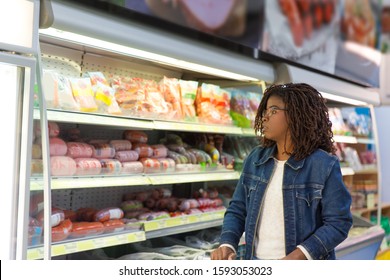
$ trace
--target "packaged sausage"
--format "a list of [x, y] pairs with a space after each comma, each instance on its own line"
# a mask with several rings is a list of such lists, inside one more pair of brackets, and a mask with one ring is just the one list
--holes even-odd
[[93, 153], [93, 146], [90, 145], [86, 143], [80, 142], [68, 142], [67, 145], [67, 153], [66, 155], [72, 158], [91, 158]]
[[151, 158], [141, 158], [140, 161], [143, 164], [144, 168], [144, 172], [147, 173], [153, 173], [160, 172], [161, 170], [161, 164], [159, 160]]
[[162, 144], [159, 144], [155, 145], [151, 145], [151, 147], [153, 151], [152, 158], [166, 158], [167, 156], [168, 149], [163, 145]]
[[171, 172], [175, 171], [175, 165], [176, 165], [174, 160], [170, 158], [160, 158], [156, 159], [160, 162], [161, 171], [164, 172]]
[[77, 221], [77, 213], [75, 211], [66, 209], [64, 210], [63, 210], [65, 217], [65, 219], [68, 219], [73, 222]]
[[68, 219], [65, 219], [65, 220], [55, 227], [52, 227], [52, 242], [56, 242], [61, 241], [67, 238], [70, 234], [72, 230], [73, 223]]
[[124, 214], [123, 210], [117, 207], [108, 207], [110, 208], [105, 208], [100, 210], [95, 213], [94, 217], [94, 221], [103, 222], [114, 219], [119, 219], [123, 218]]
[[180, 80], [179, 83], [180, 83], [181, 93], [181, 104], [182, 112], [183, 116], [186, 121], [195, 121], [196, 119], [195, 100], [198, 86], [198, 82], [196, 81], [190, 81]]
[[118, 174], [121, 172], [122, 166], [121, 162], [115, 159], [102, 159], [98, 160], [100, 161], [102, 167], [101, 172], [101, 174]]
[[137, 151], [133, 150], [128, 150], [126, 151], [117, 151], [115, 155], [115, 159], [116, 159], [123, 163], [124, 162], [128, 162], [137, 161], [139, 157], [139, 153]]
[[63, 156], [52, 156], [50, 159], [51, 175], [54, 176], [73, 176], [76, 172], [76, 163], [71, 157]]
[[150, 212], [150, 209], [146, 208], [141, 208], [141, 209], [129, 211], [125, 212], [125, 219], [132, 219], [136, 218], [140, 215], [147, 212]]
[[126, 212], [131, 211], [138, 210], [144, 207], [141, 201], [135, 200], [126, 200], [128, 201], [123, 201], [120, 206], [121, 209]]
[[108, 233], [123, 231], [125, 227], [125, 223], [120, 219], [115, 219], [111, 220], [103, 222], [104, 227], [105, 231], [103, 232]]
[[[53, 208], [51, 212], [51, 216], [50, 221], [51, 223], [51, 227], [54, 227], [58, 225], [63, 221], [65, 220], [65, 215], [62, 209]], [[40, 223], [42, 226], [44, 223], [44, 212], [42, 209], [37, 215], [37, 219]]]
[[30, 204], [29, 214], [32, 216], [34, 216], [43, 209], [44, 204], [43, 203], [43, 191], [38, 191], [36, 192], [32, 192], [30, 196]]
[[79, 208], [77, 211], [77, 220], [80, 221], [86, 221], [90, 222], [95, 220], [94, 219], [95, 213], [98, 211], [94, 208], [89, 207], [85, 207], [83, 208]]
[[51, 137], [49, 140], [50, 156], [65, 156], [67, 153], [67, 145], [62, 139], [55, 137]]
[[100, 159], [105, 159], [114, 158], [115, 154], [115, 150], [113, 146], [110, 144], [101, 144], [95, 143], [91, 145], [94, 147], [92, 155], [93, 158]]
[[168, 212], [164, 211], [160, 211], [156, 212], [151, 212], [142, 214], [137, 217], [139, 220], [150, 221], [150, 220], [163, 219], [170, 218], [170, 216]]
[[137, 152], [139, 154], [139, 158], [143, 158], [150, 157], [153, 155], [153, 150], [149, 145], [142, 143], [135, 143], [133, 146], [133, 150]]
[[94, 158], [77, 158], [75, 159], [76, 165], [76, 171], [75, 175], [80, 176], [91, 175], [89, 176], [98, 175], [102, 172], [101, 171], [102, 167], [100, 161]]
[[41, 146], [37, 144], [33, 144], [32, 147], [32, 159], [41, 159], [42, 157], [42, 151]]
[[31, 162], [31, 175], [38, 175], [43, 174], [43, 160], [41, 159], [32, 159]]
[[133, 143], [147, 143], [148, 139], [148, 138], [147, 134], [141, 131], [133, 130], [126, 130], [123, 135], [124, 137], [124, 139], [128, 140]]
[[132, 146], [131, 142], [128, 140], [112, 140], [108, 143], [111, 144], [113, 146], [116, 152], [120, 151], [124, 151], [131, 150]]
[[89, 236], [98, 235], [104, 232], [105, 231], [104, 226], [101, 222], [75, 222], [72, 227], [71, 236], [73, 238], [79, 238]]
[[142, 163], [138, 161], [133, 161], [135, 162], [122, 162], [122, 167], [121, 174], [138, 174], [143, 172], [144, 168], [143, 164]]
[[[60, 129], [57, 123], [55, 122], [49, 121], [48, 124], [49, 137], [57, 137], [60, 133]], [[36, 124], [34, 128], [35, 128], [35, 135], [36, 137], [40, 137], [41, 135], [41, 130], [40, 123], [38, 122], [34, 123]]]

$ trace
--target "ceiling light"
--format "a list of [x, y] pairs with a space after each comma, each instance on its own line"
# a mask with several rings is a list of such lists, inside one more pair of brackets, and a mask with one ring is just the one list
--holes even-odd
[[356, 106], [368, 106], [368, 103], [358, 100], [350, 98], [337, 95], [324, 92], [320, 91], [320, 92], [323, 97], [323, 98], [338, 102], [344, 103]]

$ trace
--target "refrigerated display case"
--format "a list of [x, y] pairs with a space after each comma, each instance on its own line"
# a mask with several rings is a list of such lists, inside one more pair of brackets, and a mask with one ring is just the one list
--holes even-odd
[[[39, 30], [40, 54], [36, 61], [39, 66], [37, 71], [38, 93], [42, 93], [40, 71], [50, 69], [70, 77], [80, 77], [87, 72], [98, 71], [108, 75], [112, 74], [144, 78], [159, 81], [165, 76], [173, 78], [211, 82], [224, 87], [233, 87], [261, 92], [262, 86], [278, 81], [273, 63], [257, 60], [170, 33], [155, 30], [151, 27], [80, 7], [74, 4], [53, 0], [54, 23], [52, 28]], [[112, 137], [119, 139], [125, 129], [142, 130], [154, 139], [169, 132], [212, 133], [247, 137], [255, 137], [253, 130], [241, 127], [167, 120], [138, 116], [119, 116], [107, 114], [66, 110], [59, 108], [46, 107], [45, 99], [41, 98], [38, 103], [40, 107], [32, 108], [32, 89], [27, 109], [18, 109], [18, 112], [29, 112], [25, 122], [27, 139], [20, 146], [27, 150], [26, 160], [20, 161], [26, 170], [26, 198], [38, 196], [37, 206], [45, 203], [45, 217], [52, 217], [51, 206], [74, 210], [84, 207], [108, 207], [119, 203], [121, 196], [130, 190], [134, 192], [170, 186], [180, 183], [201, 184], [207, 186], [207, 182], [220, 181], [233, 181], [239, 178], [239, 171], [220, 169], [203, 172], [181, 173], [145, 173], [133, 175], [95, 176], [50, 176], [49, 144], [50, 138], [47, 121], [55, 123], [63, 130], [76, 128], [83, 131], [83, 136], [108, 139]], [[20, 227], [25, 244], [22, 248], [20, 258], [35, 259], [49, 259], [53, 256], [65, 256], [73, 253], [142, 241], [152, 238], [222, 225], [224, 210], [143, 222], [139, 229], [77, 238], [65, 238], [61, 240], [51, 240], [51, 230], [52, 222], [45, 223], [45, 238], [42, 243], [42, 235], [38, 234], [37, 242], [31, 241], [27, 247], [27, 219], [30, 214], [36, 217], [38, 209], [33, 213], [19, 204], [16, 210], [24, 216], [24, 226]], [[314, 73], [287, 66], [293, 74], [313, 80], [313, 85], [327, 93], [331, 104], [352, 106], [363, 105], [379, 105], [379, 97], [375, 92], [368, 94], [366, 89]], [[40, 124], [43, 136], [41, 143], [42, 159], [47, 161], [43, 166], [43, 175], [29, 175], [33, 133], [37, 127], [33, 128], [33, 121]], [[343, 175], [355, 173], [351, 168], [344, 168]], [[43, 190], [46, 195], [43, 200], [39, 195]]]

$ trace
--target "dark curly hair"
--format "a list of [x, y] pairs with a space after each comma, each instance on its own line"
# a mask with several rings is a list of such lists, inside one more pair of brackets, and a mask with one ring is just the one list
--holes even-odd
[[[304, 83], [291, 83], [280, 85], [272, 85], [266, 89], [257, 111], [254, 128], [257, 135], [260, 135], [263, 129], [262, 115], [266, 108], [268, 100], [271, 96], [276, 96], [282, 99], [286, 107], [287, 120], [293, 146], [293, 150], [291, 154], [296, 160], [300, 160], [306, 157], [319, 148], [324, 150], [329, 153], [334, 154], [336, 150], [334, 146], [332, 128], [332, 124], [329, 118], [328, 109], [325, 104], [325, 100], [322, 96], [316, 89], [309, 85]], [[261, 144], [265, 147], [275, 146], [275, 142], [262, 136], [260, 136]]]

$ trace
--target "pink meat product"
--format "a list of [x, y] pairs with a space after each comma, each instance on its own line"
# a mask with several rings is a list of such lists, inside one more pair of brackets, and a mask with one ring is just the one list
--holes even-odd
[[164, 145], [160, 144], [156, 145], [152, 145], [151, 147], [153, 151], [153, 153], [152, 157], [155, 158], [166, 158], [167, 156], [168, 150]]
[[122, 169], [121, 173], [124, 174], [135, 174], [142, 173], [144, 169], [144, 167], [142, 163], [138, 161], [133, 161], [135, 162], [122, 162]]
[[166, 172], [168, 171], [170, 172], [175, 170], [175, 165], [176, 165], [174, 160], [170, 158], [158, 158], [158, 162], [159, 161], [161, 166], [161, 170]]
[[76, 172], [76, 163], [71, 157], [63, 156], [54, 156], [50, 158], [51, 168], [51, 175], [54, 176], [73, 176]]
[[131, 150], [132, 146], [131, 142], [128, 140], [111, 140], [109, 143], [114, 147], [116, 152], [121, 151]]
[[99, 144], [95, 143], [97, 144], [92, 144], [93, 148], [94, 147], [93, 151], [92, 156], [93, 157], [97, 159], [105, 159], [114, 158], [115, 154], [115, 150], [113, 146], [109, 144]]
[[147, 134], [141, 131], [131, 130], [125, 130], [123, 136], [125, 137], [123, 138], [130, 141], [133, 143], [147, 143], [148, 138]]
[[142, 143], [135, 143], [133, 146], [133, 150], [137, 152], [138, 153], [140, 158], [142, 158], [151, 157], [153, 154], [153, 150], [149, 145]]
[[[51, 212], [51, 216], [50, 220], [51, 224], [51, 227], [54, 227], [58, 225], [63, 221], [65, 220], [65, 215], [63, 210], [59, 209], [53, 208]], [[44, 212], [42, 209], [37, 215], [37, 219], [43, 227], [44, 223]]]
[[101, 174], [118, 174], [121, 172], [122, 166], [121, 162], [117, 160], [113, 159], [102, 159], [98, 160], [100, 161], [102, 167]]
[[87, 175], [99, 175], [101, 172], [102, 167], [100, 161], [94, 158], [77, 158], [76, 160], [75, 158], [76, 166], [76, 170], [77, 168], [75, 175], [80, 175], [78, 176]]
[[128, 150], [126, 151], [117, 151], [115, 155], [115, 159], [116, 159], [123, 163], [124, 162], [128, 162], [137, 161], [139, 157], [139, 155], [137, 151], [132, 150]]
[[[55, 122], [51, 122], [49, 121], [48, 123], [49, 137], [57, 137], [59, 135], [60, 131], [60, 129], [57, 123]], [[37, 137], [41, 136], [41, 129], [39, 124], [38, 122], [35, 128], [35, 136]]]
[[117, 207], [108, 207], [110, 208], [105, 208], [100, 210], [97, 212], [96, 213], [94, 217], [94, 220], [100, 222], [105, 222], [109, 220], [116, 219], [120, 219], [124, 217], [124, 213], [123, 210]]
[[146, 158], [141, 158], [140, 160], [142, 163], [144, 167], [144, 172], [147, 173], [153, 173], [160, 172], [161, 170], [161, 166], [160, 161], [156, 160], [158, 159]]
[[51, 156], [65, 156], [67, 153], [67, 144], [62, 139], [55, 137], [53, 137], [49, 139], [50, 155]]
[[68, 142], [67, 145], [68, 148], [67, 153], [66, 155], [72, 158], [91, 158], [93, 153], [93, 146], [90, 145], [85, 143], [79, 142]]

